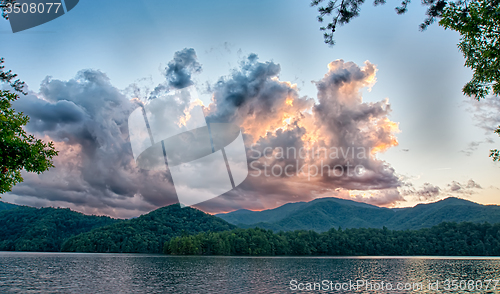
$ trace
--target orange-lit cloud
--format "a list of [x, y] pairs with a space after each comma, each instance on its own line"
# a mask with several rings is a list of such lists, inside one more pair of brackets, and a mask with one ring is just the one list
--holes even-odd
[[[390, 164], [377, 158], [376, 154], [397, 145], [398, 124], [389, 119], [391, 109], [388, 99], [376, 102], [363, 102], [362, 89], [375, 86], [377, 67], [368, 61], [362, 66], [340, 60], [331, 62], [325, 75], [315, 82], [318, 90], [316, 97], [302, 96], [296, 84], [279, 80], [280, 66], [272, 62], [259, 62], [256, 54], [251, 54], [231, 75], [221, 78], [212, 88], [212, 102], [204, 108], [207, 122], [231, 122], [241, 126], [248, 151], [250, 173], [263, 172], [267, 165], [295, 172], [273, 176], [249, 176], [240, 186], [224, 195], [200, 204], [199, 208], [209, 212], [228, 211], [241, 208], [254, 209], [266, 209], [287, 203], [328, 196], [342, 197], [387, 206], [402, 200], [396, 189], [402, 184]], [[137, 102], [164, 97], [174, 88], [193, 84], [191, 74], [202, 71], [193, 49], [178, 51], [165, 70], [165, 82], [158, 85], [138, 99], [137, 90], [130, 96], [114, 87], [104, 73], [91, 70], [81, 71], [74, 80], [62, 81], [48, 78], [42, 83], [39, 94], [26, 96], [15, 107], [32, 117], [28, 130], [55, 142], [61, 153], [55, 161], [56, 168], [40, 175], [26, 175], [25, 182], [17, 186], [13, 192], [23, 204], [67, 206], [89, 213], [128, 217], [162, 206], [178, 202], [169, 172], [140, 170], [134, 163], [128, 137], [127, 117], [138, 106]], [[165, 107], [180, 125], [190, 120], [189, 109], [200, 102], [183, 99], [171, 99]], [[361, 166], [356, 175], [340, 174], [340, 169], [345, 171], [355, 166]]]
[[[248, 144], [254, 144], [249, 152], [251, 171], [264, 171], [269, 167], [275, 167], [275, 172], [290, 166], [289, 170], [297, 170], [304, 165], [311, 167], [308, 174], [301, 173], [292, 175], [249, 177], [238, 190], [201, 205], [205, 209], [214, 209], [218, 206], [231, 205], [253, 209], [260, 209], [288, 201], [298, 201], [327, 196], [338, 189], [358, 191], [372, 191], [369, 197], [348, 197], [361, 201], [388, 206], [404, 200], [396, 188], [400, 185], [399, 178], [389, 164], [376, 158], [376, 154], [398, 145], [396, 135], [399, 131], [398, 123], [391, 121], [388, 116], [391, 111], [388, 99], [377, 102], [363, 103], [361, 89], [374, 86], [376, 79], [376, 66], [367, 61], [362, 68], [351, 62], [337, 60], [328, 64], [328, 71], [322, 79], [315, 82], [318, 89], [317, 100], [301, 96], [296, 85], [278, 80], [279, 66], [271, 62], [259, 63], [256, 56], [251, 55], [240, 71], [218, 83], [214, 89], [213, 100], [209, 106], [208, 121], [230, 121], [242, 127]], [[364, 174], [358, 176], [340, 175], [339, 169], [362, 165]], [[301, 149], [306, 156], [278, 156], [290, 148]], [[249, 199], [234, 196], [246, 194]], [[256, 196], [260, 201], [252, 203]]]

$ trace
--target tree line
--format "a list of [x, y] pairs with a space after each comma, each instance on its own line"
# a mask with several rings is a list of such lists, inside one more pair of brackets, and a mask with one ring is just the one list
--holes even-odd
[[175, 237], [164, 243], [164, 254], [181, 255], [231, 255], [254, 256], [387, 256], [406, 256], [419, 255], [442, 256], [500, 256], [500, 224], [461, 222], [463, 223], [444, 222], [431, 228], [399, 231], [385, 228], [379, 229], [374, 228], [338, 229], [333, 228], [326, 232], [320, 233], [313, 231], [298, 231], [273, 233], [273, 231], [259, 228], [243, 229], [237, 229], [221, 232], [206, 232], [195, 235]]

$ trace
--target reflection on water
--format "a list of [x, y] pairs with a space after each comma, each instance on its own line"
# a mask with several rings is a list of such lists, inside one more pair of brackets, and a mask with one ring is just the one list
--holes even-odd
[[[59, 293], [325, 293], [333, 291], [300, 291], [298, 287], [306, 289], [309, 282], [312, 287], [317, 282], [317, 290], [326, 285], [337, 288], [333, 293], [355, 292], [360, 293], [436, 293], [428, 288], [429, 283], [439, 281], [439, 290], [450, 293], [498, 293], [493, 288], [494, 281], [490, 283], [488, 292], [485, 288], [488, 280], [500, 279], [500, 258], [443, 258], [407, 257], [348, 258], [240, 257], [178, 257], [159, 255], [117, 254], [28, 253], [13, 252], [0, 252], [0, 293], [38, 293], [42, 292]], [[457, 291], [445, 291], [447, 280], [457, 280]], [[398, 283], [403, 287], [423, 285], [423, 289], [405, 291], [395, 289]], [[360, 287], [351, 291], [342, 291], [340, 287], [349, 285], [349, 281], [353, 284], [359, 283]], [[385, 290], [374, 291], [382, 284], [391, 283], [392, 291]], [[366, 284], [363, 288], [362, 283], [371, 283], [372, 291], [367, 291]], [[499, 282], [496, 289], [500, 289]]]

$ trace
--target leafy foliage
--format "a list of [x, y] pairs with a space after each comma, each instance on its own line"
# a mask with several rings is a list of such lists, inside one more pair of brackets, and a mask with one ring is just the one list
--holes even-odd
[[[464, 94], [473, 97], [478, 100], [482, 99], [490, 95], [500, 95], [500, 0], [476, 0], [469, 3], [465, 2], [461, 5], [452, 3], [444, 10], [443, 17], [439, 23], [446, 29], [451, 29], [460, 33], [461, 37], [460, 42], [458, 45], [466, 60], [465, 65], [473, 70], [473, 75], [472, 80], [465, 85], [462, 90]], [[495, 161], [500, 161], [500, 152], [498, 149], [490, 150], [490, 157]], [[500, 125], [495, 132], [500, 135]]]
[[[328, 4], [321, 6], [319, 5], [325, 1], [323, 0], [311, 0], [311, 6], [318, 6], [318, 10], [319, 14], [318, 19], [319, 22], [324, 22], [325, 16], [332, 16], [332, 21], [327, 24], [327, 26], [322, 26], [320, 30], [324, 31], [324, 40], [326, 44], [333, 45], [335, 44], [333, 36], [337, 28], [346, 24], [359, 15], [360, 11], [360, 7], [366, 0], [328, 0]], [[438, 18], [442, 17], [445, 8], [450, 2], [442, 0], [422, 0], [422, 4], [428, 7], [425, 20], [420, 25], [420, 29], [424, 30]], [[403, 14], [407, 11], [407, 7], [411, 0], [403, 0], [400, 6], [396, 7], [395, 9], [398, 14]], [[381, 4], [385, 4], [387, 0], [374, 0], [373, 4], [376, 6]], [[456, 3], [462, 3], [462, 1], [460, 0]]]
[[[500, 150], [496, 149], [492, 149], [494, 150], [490, 150], [490, 157], [492, 157], [493, 161], [500, 161]], [[495, 130], [495, 134], [496, 132], [500, 137], [500, 126]]]
[[[29, 172], [34, 172], [39, 174], [53, 167], [52, 158], [59, 153], [54, 148], [53, 142], [45, 143], [41, 139], [36, 139], [33, 135], [27, 134], [23, 127], [29, 122], [29, 117], [15, 111], [12, 107], [12, 102], [19, 98], [18, 94], [3, 89], [0, 93], [0, 194], [11, 191], [12, 187], [16, 184], [23, 181], [21, 174], [21, 170], [23, 169]], [[19, 80], [12, 81], [17, 75], [13, 74], [10, 70], [5, 73], [3, 64], [4, 59], [0, 57], [0, 81], [8, 83], [16, 91], [22, 93], [24, 83]]]
[[[365, 0], [330, 0], [326, 6], [322, 6], [318, 7], [319, 16], [318, 17], [318, 22], [323, 22], [325, 16], [333, 14], [333, 18], [332, 22], [328, 23], [326, 27], [321, 27], [320, 30], [325, 31], [324, 35], [325, 43], [332, 45], [334, 45], [333, 35], [339, 25], [340, 26], [349, 23], [351, 19], [358, 16], [360, 11], [360, 5], [364, 3]], [[311, 2], [311, 6], [320, 6], [318, 5], [325, 0], [314, 0]], [[374, 4], [383, 3], [383, 2], [379, 0], [375, 0]]]
[[[420, 29], [424, 30], [438, 19], [440, 26], [459, 32], [461, 37], [458, 46], [466, 59], [465, 66], [473, 69], [473, 77], [462, 89], [464, 94], [479, 100], [491, 94], [500, 95], [500, 0], [459, 0], [455, 1], [437, 0], [421, 0], [422, 4], [428, 6], [425, 20], [420, 25]], [[318, 6], [318, 20], [323, 23], [325, 16], [333, 16], [332, 21], [326, 26], [320, 28], [324, 32], [324, 42], [330, 45], [336, 44], [333, 37], [337, 27], [349, 23], [352, 18], [359, 16], [360, 6], [365, 0], [328, 0], [328, 4], [324, 6], [319, 5], [325, 0], [311, 0], [311, 6]], [[410, 0], [403, 0], [400, 6], [395, 8], [398, 14], [406, 13]], [[500, 161], [500, 153], [498, 149], [490, 150], [490, 157], [495, 161]], [[386, 0], [374, 0], [374, 5], [385, 4]], [[498, 133], [500, 129], [500, 125], [496, 132]]]
[[43, 208], [38, 209], [33, 207], [19, 206], [16, 208], [0, 211], [0, 251], [59, 251], [63, 242], [70, 237], [90, 230], [99, 227], [112, 224], [119, 221], [108, 217], [98, 216], [90, 216], [75, 212], [69, 209]]
[[196, 255], [204, 254], [205, 255], [285, 255], [289, 254], [289, 243], [285, 235], [275, 234], [270, 230], [256, 228], [254, 229], [237, 229], [220, 233], [210, 232], [201, 233], [197, 235], [189, 236], [176, 237], [165, 243], [164, 248], [164, 253], [169, 254]]
[[474, 70], [472, 80], [467, 83], [463, 89], [463, 93], [478, 100], [486, 97], [491, 92], [496, 95], [500, 94], [500, 0], [476, 0], [469, 3], [465, 2], [459, 4], [451, 3], [445, 8], [441, 21], [438, 23], [446, 29], [451, 29], [460, 33], [461, 39], [458, 46], [466, 59], [465, 66], [469, 67]]
[[1, 17], [7, 20], [9, 19], [8, 16], [7, 12], [6, 14], [7, 8], [5, 7], [9, 4], [13, 5], [14, 4], [17, 2], [14, 0], [0, 0], [0, 9], [2, 10], [2, 14]]
[[100, 228], [72, 237], [65, 242], [62, 247], [62, 251], [75, 252], [117, 252], [140, 253], [161, 253], [163, 248], [163, 244], [171, 238], [177, 236], [192, 234], [206, 231], [217, 232], [236, 228], [236, 226], [230, 224], [219, 218], [204, 213], [204, 212], [188, 207], [182, 208], [177, 204], [161, 208], [135, 219], [126, 220], [112, 225]]
[[500, 252], [500, 224], [490, 225], [489, 223], [477, 224], [464, 222], [459, 224], [449, 222], [445, 222], [433, 227], [417, 230], [393, 231], [384, 227], [380, 229], [368, 228], [350, 229], [342, 230], [333, 228], [326, 232], [320, 233], [312, 231], [299, 231], [274, 233], [270, 230], [260, 229], [239, 229], [216, 233], [203, 233], [193, 236], [176, 237], [165, 243], [163, 253], [179, 255], [262, 255], [266, 256], [285, 255], [301, 256], [305, 255], [322, 256], [370, 256], [377, 255], [398, 256], [402, 255], [467, 256], [498, 256]]

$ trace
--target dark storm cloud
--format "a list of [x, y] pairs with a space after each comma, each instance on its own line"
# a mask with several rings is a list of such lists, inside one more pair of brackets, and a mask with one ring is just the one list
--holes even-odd
[[[60, 154], [54, 160], [55, 168], [40, 175], [29, 174], [25, 176], [25, 181], [14, 188], [13, 193], [20, 196], [32, 196], [49, 202], [72, 204], [78, 209], [99, 213], [112, 213], [116, 216], [129, 216], [126, 211], [131, 210], [142, 212], [177, 201], [175, 191], [171, 183], [171, 178], [167, 172], [156, 172], [140, 170], [136, 167], [128, 140], [128, 128], [127, 123], [128, 115], [138, 106], [129, 100], [117, 89], [110, 84], [106, 75], [99, 71], [85, 70], [77, 74], [76, 78], [68, 81], [61, 81], [48, 78], [41, 83], [40, 98], [29, 97], [20, 100], [17, 107], [28, 115], [34, 118], [28, 125], [28, 129], [55, 142], [56, 149], [60, 150]], [[26, 198], [23, 203], [27, 204], [30, 198]]]
[[193, 85], [193, 81], [191, 79], [191, 75], [194, 73], [198, 73], [202, 71], [201, 64], [197, 61], [197, 57], [194, 48], [185, 48], [185, 49], [175, 52], [173, 60], [169, 62], [165, 70], [165, 75], [167, 79], [168, 85], [174, 88], [181, 89]]
[[[311, 177], [307, 175], [280, 175], [276, 177], [250, 176], [238, 187], [224, 195], [198, 205], [202, 209], [213, 212], [232, 210], [240, 208], [259, 209], [274, 207], [292, 201], [305, 201], [320, 197], [333, 196], [387, 206], [405, 200], [396, 189], [402, 184], [393, 168], [386, 162], [377, 158], [376, 154], [397, 145], [395, 134], [398, 130], [397, 124], [388, 119], [391, 109], [387, 100], [370, 103], [362, 101], [361, 90], [374, 84], [376, 67], [367, 61], [363, 67], [339, 59], [329, 64], [327, 74], [316, 83], [318, 90], [317, 100], [299, 95], [297, 85], [279, 80], [280, 66], [272, 62], [259, 62], [256, 54], [251, 54], [229, 76], [221, 78], [212, 88], [212, 103], [204, 109], [208, 122], [231, 122], [240, 126], [248, 149], [249, 164], [256, 163], [257, 170], [263, 171], [264, 164], [284, 166], [290, 165], [296, 169], [305, 164], [321, 166], [323, 174]], [[104, 73], [93, 70], [83, 70], [73, 79], [66, 81], [48, 78], [42, 82], [39, 94], [19, 101], [17, 106], [33, 118], [27, 129], [48, 140], [53, 140], [60, 153], [55, 160], [55, 168], [41, 175], [25, 174], [25, 182], [14, 188], [13, 193], [25, 204], [69, 206], [88, 213], [103, 213], [115, 216], [132, 216], [178, 201], [169, 171], [149, 171], [138, 169], [133, 158], [128, 136], [128, 115], [143, 102], [154, 101], [159, 97], [166, 99], [165, 111], [180, 119], [192, 105], [188, 98], [174, 99], [166, 94], [173, 88], [183, 88], [193, 84], [191, 75], [201, 70], [194, 49], [185, 49], [175, 53], [174, 58], [165, 69], [166, 82], [153, 87], [151, 91], [132, 86], [125, 93], [115, 88]], [[364, 149], [364, 156], [317, 157], [318, 149], [336, 147], [341, 153]], [[363, 165], [363, 172], [358, 175], [329, 176], [328, 172], [337, 171], [348, 166]], [[305, 158], [294, 156], [277, 157], [280, 148], [305, 149], [309, 156]], [[351, 196], [347, 190], [363, 191], [372, 189], [371, 196]], [[261, 154], [255, 158], [255, 149]]]
[[[25, 181], [14, 188], [13, 194], [19, 196], [19, 203], [38, 205], [55, 205], [68, 206], [89, 213], [101, 213], [128, 217], [140, 214], [161, 206], [177, 202], [176, 194], [168, 171], [148, 171], [137, 168], [133, 158], [128, 136], [128, 116], [140, 104], [138, 99], [131, 100], [125, 94], [135, 95], [144, 94], [143, 100], [170, 97], [165, 94], [173, 88], [182, 88], [192, 84], [191, 74], [201, 71], [201, 65], [197, 62], [195, 51], [187, 48], [174, 54], [174, 57], [165, 70], [166, 82], [156, 86], [151, 91], [132, 85], [123, 93], [111, 84], [106, 74], [95, 70], [81, 70], [74, 79], [63, 81], [48, 77], [41, 83], [38, 97], [32, 94], [24, 97], [15, 102], [15, 108], [32, 117], [26, 129], [47, 140], [53, 140], [60, 153], [54, 160], [55, 168], [40, 175], [32, 174], [25, 174]], [[185, 111], [189, 106], [189, 100], [172, 98], [166, 102], [172, 116], [183, 117]]]
[[39, 99], [33, 95], [22, 96], [22, 97], [13, 103], [14, 108], [19, 111], [29, 115], [30, 119], [30, 123], [28, 126], [28, 131], [35, 132], [41, 132], [54, 130], [58, 124], [76, 124], [85, 119], [86, 115], [85, 111], [74, 103], [66, 100], [57, 101], [56, 103], [52, 103]]
[[[248, 153], [251, 174], [255, 171], [264, 172], [266, 167], [276, 167], [278, 171], [288, 166], [295, 171], [305, 164], [323, 168], [316, 177], [306, 178], [295, 175], [291, 176], [281, 173], [277, 176], [268, 176], [250, 177], [236, 190], [226, 195], [203, 204], [205, 210], [214, 201], [220, 208], [225, 198], [229, 206], [240, 201], [240, 207], [260, 209], [257, 205], [264, 203], [270, 206], [289, 201], [308, 201], [318, 195], [328, 195], [337, 188], [359, 190], [376, 190], [371, 198], [357, 198], [356, 200], [383, 205], [389, 205], [404, 200], [397, 190], [401, 183], [393, 168], [387, 163], [378, 159], [371, 152], [382, 152], [397, 144], [394, 133], [398, 131], [397, 125], [387, 118], [391, 110], [387, 100], [373, 103], [362, 102], [361, 89], [374, 84], [376, 67], [368, 62], [362, 68], [351, 62], [346, 63], [340, 60], [330, 63], [328, 72], [322, 80], [316, 82], [318, 90], [318, 103], [307, 97], [300, 97], [297, 86], [290, 83], [279, 80], [280, 66], [272, 62], [259, 62], [256, 54], [251, 54], [229, 77], [221, 78], [213, 88], [213, 102], [207, 109], [207, 121], [232, 122], [240, 125], [244, 132], [247, 144], [252, 146]], [[340, 176], [328, 176], [336, 171], [357, 165], [363, 166], [364, 174], [357, 176], [350, 176], [347, 172]], [[326, 149], [326, 154], [331, 154], [331, 148], [350, 154], [334, 158], [327, 156], [310, 156], [320, 152], [321, 148]], [[304, 148], [309, 157], [303, 158], [292, 152], [287, 154], [287, 147], [296, 150]], [[364, 156], [358, 156], [358, 152], [364, 152]], [[351, 155], [355, 149], [357, 154]], [[276, 155], [285, 152], [283, 156]]]
[[201, 71], [201, 65], [197, 62], [195, 51], [187, 48], [174, 54], [174, 58], [165, 69], [166, 82], [156, 86], [152, 91], [132, 85], [123, 92], [114, 87], [104, 73], [94, 70], [81, 70], [74, 79], [63, 81], [48, 77], [41, 83], [38, 97], [32, 94], [18, 100], [15, 105], [16, 109], [30, 116], [31, 120], [27, 127], [28, 130], [47, 140], [53, 140], [60, 153], [54, 160], [55, 168], [40, 175], [26, 173], [25, 181], [14, 188], [13, 194], [20, 196], [19, 203], [37, 205], [55, 205], [68, 206], [89, 213], [102, 213], [127, 217], [138, 215], [158, 207], [177, 202], [177, 198], [169, 171], [148, 171], [137, 168], [133, 157], [128, 135], [128, 118], [131, 112], [140, 105], [139, 100], [150, 101], [161, 96], [165, 100], [171, 117], [180, 118], [185, 116], [185, 110], [191, 105], [188, 97], [175, 98], [166, 94], [173, 88], [182, 88], [192, 84], [191, 74]]
[[270, 62], [257, 62], [258, 58], [256, 54], [250, 54], [240, 65], [239, 69], [234, 71], [229, 77], [221, 78], [213, 88], [213, 104], [210, 105], [210, 113], [206, 121], [225, 122], [229, 121], [239, 123], [243, 123], [244, 120], [252, 119], [252, 123], [256, 123], [256, 127], [262, 126], [266, 129], [273, 119], [279, 118], [283, 106], [287, 98], [297, 100], [296, 110], [299, 111], [311, 105], [312, 100], [305, 98], [299, 98], [296, 90], [291, 87], [289, 83], [278, 82], [277, 77], [281, 70], [280, 65]]

